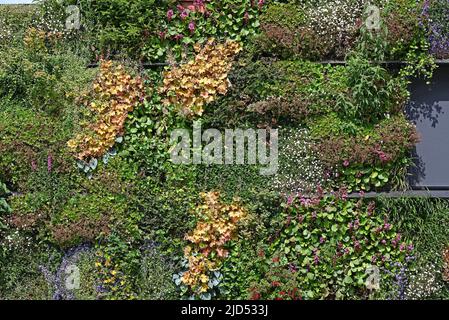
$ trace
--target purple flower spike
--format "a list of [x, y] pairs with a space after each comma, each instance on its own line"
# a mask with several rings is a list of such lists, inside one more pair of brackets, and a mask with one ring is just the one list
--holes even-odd
[[170, 9], [170, 10], [167, 11], [167, 17], [168, 21], [171, 21], [173, 17], [174, 13], [174, 11]]
[[53, 159], [51, 154], [49, 154], [47, 158], [47, 167], [49, 174], [52, 170], [53, 164]]

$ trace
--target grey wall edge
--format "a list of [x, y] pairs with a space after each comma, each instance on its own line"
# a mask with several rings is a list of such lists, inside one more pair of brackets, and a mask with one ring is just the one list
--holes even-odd
[[410, 190], [406, 191], [402, 191], [380, 192], [369, 192], [364, 194], [363, 196], [358, 193], [353, 193], [347, 196], [350, 198], [356, 199], [359, 198], [376, 198], [380, 197], [389, 198], [404, 198], [419, 197], [436, 198], [449, 199], [449, 190]]

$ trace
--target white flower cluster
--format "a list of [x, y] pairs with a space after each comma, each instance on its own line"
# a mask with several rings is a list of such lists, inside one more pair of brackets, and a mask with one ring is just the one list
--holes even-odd
[[[50, 4], [43, 3], [34, 15], [30, 25], [38, 30], [42, 30], [46, 32], [50, 35], [57, 35], [65, 38], [71, 35], [79, 29], [79, 26], [81, 17], [79, 13], [79, 8], [76, 6], [69, 6], [65, 7], [61, 6], [53, 6]], [[67, 24], [77, 23], [78, 27], [68, 27]]]
[[65, 25], [65, 18], [61, 14], [54, 12], [49, 11], [49, 12], [45, 14], [39, 15], [32, 20], [31, 25], [40, 30], [44, 30], [51, 33], [62, 33], [62, 34], [66, 32]]
[[17, 230], [12, 230], [6, 234], [0, 243], [0, 246], [6, 251], [14, 251], [23, 250], [29, 248], [30, 248], [33, 243], [33, 241], [32, 237], [22, 235], [19, 230], [15, 229]]
[[297, 193], [308, 194], [316, 192], [318, 186], [323, 186], [327, 181], [323, 167], [312, 149], [312, 143], [309, 138], [309, 133], [307, 129], [279, 129], [279, 135], [280, 139], [279, 144], [279, 169], [277, 174], [273, 178], [273, 187], [278, 191], [286, 194]]
[[0, 43], [4, 43], [11, 39], [11, 38], [13, 35], [13, 30], [11, 26], [12, 25], [9, 25], [4, 17], [0, 17]]
[[430, 263], [422, 268], [420, 268], [415, 272], [412, 273], [409, 278], [409, 282], [405, 290], [405, 296], [407, 300], [420, 300], [431, 297], [434, 294], [440, 291], [444, 286], [441, 280], [442, 273], [441, 271], [441, 267], [439, 267], [434, 263]]
[[48, 7], [45, 3], [27, 10], [20, 7], [14, 10], [0, 10], [0, 44], [6, 44], [16, 37], [22, 40], [23, 33], [27, 28], [32, 27], [46, 32], [49, 36], [53, 35], [57, 35], [62, 38], [71, 35], [73, 31], [66, 28], [66, 21], [69, 17], [64, 8], [55, 9]]
[[[358, 28], [363, 21], [366, 9], [372, 1], [368, 0], [330, 0], [321, 2], [315, 6], [311, 6], [306, 9], [306, 13], [308, 17], [310, 26], [319, 37], [320, 45], [328, 54], [334, 51], [337, 56], [344, 56], [346, 48], [350, 47], [355, 38]], [[382, 4], [383, 0], [377, 2]]]

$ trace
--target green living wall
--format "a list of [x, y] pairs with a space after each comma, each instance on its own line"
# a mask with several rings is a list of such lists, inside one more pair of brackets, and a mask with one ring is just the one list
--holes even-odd
[[[365, 299], [449, 299], [449, 202], [431, 198], [370, 199], [364, 196], [369, 191], [409, 190], [407, 172], [413, 162], [411, 151], [420, 137], [404, 113], [412, 77], [422, 77], [431, 83], [436, 59], [446, 59], [449, 53], [448, 4], [447, 0], [329, 0], [325, 1], [197, 0], [191, 2], [148, 0], [60, 1], [46, 0], [31, 6], [0, 6], [0, 299]], [[189, 133], [199, 126], [224, 136], [226, 129], [278, 130], [278, 167], [274, 175], [262, 175], [262, 164], [175, 164], [171, 156], [177, 148], [171, 136], [177, 128]], [[391, 69], [384, 62], [393, 60], [404, 62]], [[276, 136], [272, 134], [264, 147], [274, 147]], [[67, 280], [79, 275], [74, 286], [67, 286]]]

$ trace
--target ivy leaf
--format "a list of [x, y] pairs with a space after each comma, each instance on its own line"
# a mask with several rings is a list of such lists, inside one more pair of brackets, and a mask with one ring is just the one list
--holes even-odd
[[347, 284], [351, 284], [353, 283], [353, 279], [349, 276], [346, 276], [344, 279], [344, 283]]

